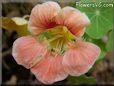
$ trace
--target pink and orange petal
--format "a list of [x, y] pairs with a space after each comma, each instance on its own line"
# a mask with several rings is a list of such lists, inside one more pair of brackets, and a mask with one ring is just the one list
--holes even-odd
[[63, 64], [65, 71], [69, 74], [73, 76], [79, 76], [87, 72], [88, 72], [88, 71], [93, 65], [98, 57], [100, 53], [100, 48], [94, 44], [88, 42], [84, 42], [80, 41], [81, 42], [77, 42], [74, 46], [68, 46], [70, 47], [65, 53], [63, 59]]
[[[38, 42], [34, 37], [30, 36], [24, 36], [26, 37], [21, 37], [16, 40], [13, 45], [12, 54], [14, 58], [18, 64], [22, 65], [27, 68], [30, 68], [31, 64], [34, 59], [34, 58], [38, 58], [38, 56], [42, 54], [43, 55], [46, 50], [46, 49], [43, 44], [42, 46], [42, 43]], [[41, 59], [39, 56], [39, 61]]]
[[43, 83], [47, 84], [51, 84], [58, 81], [64, 80], [68, 75], [64, 70], [63, 67], [62, 62], [62, 58], [63, 60], [62, 56], [59, 55], [55, 57], [51, 54], [47, 54], [44, 59], [39, 62], [35, 67], [31, 68], [32, 73], [35, 74], [37, 79]]
[[[47, 2], [42, 4], [40, 4], [36, 5], [33, 9], [30, 16], [29, 25], [30, 23], [29, 27], [28, 27], [31, 32], [33, 32], [33, 35], [35, 31], [31, 30], [33, 28], [31, 27], [36, 27], [38, 31], [40, 29], [38, 28], [47, 29], [51, 28], [57, 25], [54, 18], [55, 18], [55, 17], [58, 13], [60, 9], [60, 7], [57, 3], [50, 1]], [[48, 10], [46, 9], [49, 8]], [[38, 32], [37, 34], [39, 34]]]
[[[61, 9], [59, 5], [57, 3], [50, 1], [45, 3], [44, 3], [40, 5], [36, 5], [33, 9], [31, 13], [30, 19], [29, 22], [29, 31], [33, 34], [35, 35], [38, 34], [46, 29], [49, 29], [57, 26], [58, 25], [62, 25], [67, 27], [74, 35], [79, 37], [80, 35], [81, 37], [83, 32], [84, 34], [85, 28], [86, 27], [90, 24], [90, 22], [88, 18], [85, 14], [86, 13], [81, 13], [79, 10], [72, 7], [65, 7]], [[48, 11], [47, 8], [50, 8]], [[82, 34], [81, 32], [82, 30]]]

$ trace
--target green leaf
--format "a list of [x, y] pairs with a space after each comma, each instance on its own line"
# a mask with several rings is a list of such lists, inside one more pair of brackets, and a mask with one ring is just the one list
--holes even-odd
[[2, 17], [4, 18], [0, 18], [0, 22], [2, 22], [2, 26], [0, 26], [1, 27], [4, 29], [9, 30], [13, 30], [17, 32], [20, 36], [27, 35], [29, 35], [30, 34], [28, 30], [27, 29], [27, 25], [28, 21], [23, 18], [19, 17], [7, 18], [9, 17]]
[[109, 38], [106, 46], [107, 51], [111, 51], [109, 52], [113, 51], [113, 32], [112, 30], [109, 34]]
[[104, 59], [106, 55], [106, 51], [101, 50], [101, 51], [100, 55], [96, 61], [96, 63], [97, 63]]
[[21, 36], [31, 35], [30, 34], [30, 33], [27, 28], [27, 26], [29, 25], [26, 24], [18, 26], [16, 32]]
[[[88, 28], [87, 26], [86, 32], [89, 36], [95, 39], [99, 39], [103, 37], [108, 31], [112, 29], [113, 25], [113, 7], [82, 7], [78, 6], [77, 8], [81, 10], [81, 11], [86, 13], [89, 18], [91, 22], [91, 24]], [[94, 4], [96, 3], [92, 3], [90, 4]]]
[[100, 39], [101, 40], [93, 40], [93, 44], [94, 43], [100, 47], [101, 51], [101, 52], [96, 62], [98, 62], [103, 59], [105, 58], [106, 54], [106, 47], [105, 49], [106, 44]]
[[68, 82], [76, 83], [81, 84], [92, 84], [96, 83], [96, 79], [95, 78], [91, 76], [89, 77], [85, 75], [84, 75], [77, 77], [69, 76], [67, 80], [68, 80]]
[[23, 18], [17, 17], [13, 17], [12, 19], [15, 23], [17, 25], [24, 25], [28, 23], [28, 21]]
[[14, 21], [10, 18], [6, 17], [2, 17], [4, 18], [0, 18], [0, 22], [2, 23], [2, 26], [0, 26], [1, 27], [7, 30], [16, 30], [17, 26]]

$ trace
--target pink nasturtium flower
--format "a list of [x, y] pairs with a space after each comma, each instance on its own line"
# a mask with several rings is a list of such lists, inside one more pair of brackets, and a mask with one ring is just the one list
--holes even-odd
[[48, 2], [41, 4], [36, 5], [33, 9], [31, 13], [28, 25], [28, 28], [31, 33], [31, 35], [18, 38], [14, 43], [12, 52], [13, 56], [17, 63], [31, 70], [38, 80], [45, 84], [51, 84], [58, 81], [64, 80], [68, 75], [75, 76], [79, 76], [86, 73], [92, 66], [96, 60], [100, 53], [100, 48], [94, 44], [85, 41], [81, 39], [81, 38], [85, 31], [85, 29], [90, 23], [89, 19], [88, 18], [85, 14], [74, 8], [68, 6], [61, 9], [59, 5], [55, 2], [49, 1]]

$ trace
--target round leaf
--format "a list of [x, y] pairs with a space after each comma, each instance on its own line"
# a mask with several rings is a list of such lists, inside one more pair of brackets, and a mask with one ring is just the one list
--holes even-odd
[[109, 34], [109, 39], [106, 46], [107, 51], [113, 51], [113, 32], [112, 30]]
[[[103, 37], [108, 31], [112, 29], [113, 25], [113, 7], [79, 7], [81, 6], [77, 7], [78, 8], [83, 12], [85, 12], [88, 16], [91, 22], [91, 25], [86, 29], [86, 33], [91, 37], [95, 39], [99, 39]], [[93, 4], [95, 4], [94, 2]]]

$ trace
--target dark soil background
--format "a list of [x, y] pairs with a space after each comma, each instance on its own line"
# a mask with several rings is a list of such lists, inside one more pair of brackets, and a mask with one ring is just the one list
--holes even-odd
[[[36, 84], [41, 84], [41, 83], [37, 81], [35, 77], [30, 71], [23, 67], [17, 64], [13, 58], [11, 54], [12, 45], [15, 40], [15, 39], [19, 37], [16, 32], [12, 31], [7, 31], [3, 29], [2, 32], [2, 40], [3, 38], [2, 43], [2, 84], [9, 85], [13, 85], [11, 84], [16, 85], [16, 84], [20, 85], [25, 84], [29, 85]], [[108, 52], [104, 60], [100, 61], [98, 64], [94, 65], [94, 71], [92, 72], [92, 76], [93, 76], [97, 79], [97, 83], [95, 84], [113, 84], [114, 86], [114, 58], [111, 52]], [[35, 4], [38, 4], [36, 3], [3, 3], [2, 6], [2, 16], [7, 17], [5, 16], [9, 17], [13, 17], [15, 16], [19, 17], [19, 16], [21, 17], [25, 15], [30, 15], [31, 10]], [[66, 80], [55, 83], [55, 84], [59, 85], [60, 84], [68, 84], [67, 78]], [[75, 83], [70, 83], [73, 84]]]

